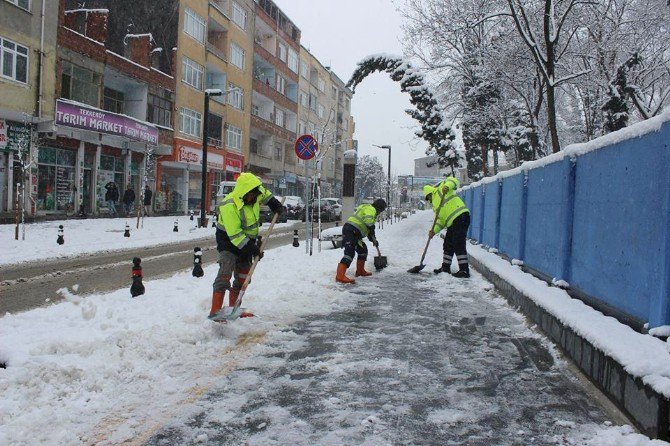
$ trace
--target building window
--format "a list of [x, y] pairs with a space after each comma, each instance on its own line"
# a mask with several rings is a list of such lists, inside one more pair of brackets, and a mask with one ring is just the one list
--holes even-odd
[[348, 126], [349, 122], [348, 119], [344, 119], [342, 123], [342, 126], [344, 130], [348, 130], [349, 124]]
[[161, 126], [171, 128], [172, 126], [171, 122], [172, 102], [153, 94], [148, 94], [147, 121]]
[[276, 80], [276, 90], [285, 96], [286, 92], [286, 83], [285, 79], [281, 76], [277, 75]]
[[278, 44], [278, 55], [280, 59], [284, 62], [287, 62], [287, 46], [280, 42]]
[[298, 73], [299, 59], [297, 54], [294, 50], [290, 49], [289, 48], [288, 57], [288, 65], [289, 69], [295, 73]]
[[282, 160], [283, 150], [281, 145], [277, 144], [275, 147], [275, 159], [278, 160]]
[[0, 37], [0, 73], [4, 77], [23, 83], [27, 83], [28, 73], [28, 48], [6, 39]]
[[230, 125], [229, 125], [227, 129], [227, 149], [234, 150], [241, 152], [242, 146], [241, 147], [242, 137], [242, 131], [240, 128]]
[[236, 23], [241, 29], [246, 29], [247, 11], [237, 3], [233, 2], [232, 5], [233, 16], [232, 18], [234, 23]]
[[309, 96], [308, 94], [301, 91], [300, 94], [300, 103], [302, 106], [306, 108], [309, 107]]
[[244, 91], [239, 87], [229, 82], [229, 88], [230, 92], [228, 94], [228, 103], [234, 107], [240, 110], [244, 110]]
[[21, 8], [29, 11], [30, 9], [30, 0], [6, 0], [13, 4]]
[[310, 94], [309, 97], [309, 108], [314, 111], [318, 110], [317, 109], [317, 96], [313, 94]]
[[245, 64], [245, 51], [239, 46], [231, 41], [231, 63], [237, 67], [241, 70], [244, 70]]
[[111, 112], [119, 114], [123, 114], [124, 110], [124, 93], [107, 87], [105, 87], [104, 90], [103, 105], [103, 109]]
[[275, 116], [275, 124], [281, 127], [285, 126], [284, 125], [284, 111], [280, 109], [276, 109]]
[[324, 118], [325, 110], [324, 106], [322, 104], [318, 104], [317, 109], [318, 110], [317, 113], [319, 117], [319, 118], [323, 119]]
[[188, 58], [184, 56], [182, 67], [182, 81], [187, 84], [201, 91], [203, 87], [204, 67], [203, 66]]
[[75, 65], [63, 60], [63, 66], [61, 82], [61, 97], [90, 105], [95, 107], [99, 107], [99, 97], [101, 81], [101, 75], [84, 68]]
[[181, 132], [188, 135], [196, 137], [200, 137], [201, 132], [202, 116], [201, 114], [195, 111], [184, 108], [180, 108], [181, 126]]
[[306, 123], [303, 121], [299, 121], [299, 125], [298, 130], [299, 135], [304, 135], [306, 132]]
[[309, 79], [309, 64], [302, 60], [300, 62], [300, 73], [303, 78], [308, 79]]
[[199, 42], [204, 44], [205, 40], [206, 26], [205, 20], [189, 8], [185, 8], [184, 32]]
[[317, 82], [318, 88], [320, 92], [325, 92], [325, 82], [323, 78], [319, 77]]
[[334, 100], [336, 100], [338, 95], [338, 91], [336, 87], [334, 86], [332, 86], [331, 89], [331, 98]]

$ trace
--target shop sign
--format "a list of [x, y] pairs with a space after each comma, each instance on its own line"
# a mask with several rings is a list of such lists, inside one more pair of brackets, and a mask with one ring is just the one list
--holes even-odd
[[123, 137], [147, 143], [154, 145], [158, 145], [158, 129], [151, 125], [136, 120], [126, 116], [117, 114], [78, 104], [58, 100], [56, 106], [56, 124], [100, 133]]
[[[182, 163], [191, 164], [202, 165], [202, 151], [196, 149], [184, 145], [180, 146], [177, 155], [177, 161]], [[224, 156], [217, 154], [208, 152], [207, 161], [208, 168], [219, 170], [224, 170]]]
[[226, 171], [240, 173], [242, 170], [242, 161], [237, 159], [234, 159], [228, 156], [227, 155], [225, 161], [226, 167]]
[[30, 141], [30, 126], [11, 121], [0, 119], [0, 151], [19, 151], [19, 143], [22, 141]]

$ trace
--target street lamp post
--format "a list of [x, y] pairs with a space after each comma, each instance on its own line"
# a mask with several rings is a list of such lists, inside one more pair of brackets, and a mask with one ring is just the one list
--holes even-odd
[[205, 92], [204, 107], [203, 130], [202, 166], [201, 193], [201, 204], [200, 223], [200, 227], [207, 227], [206, 220], [206, 211], [207, 173], [208, 134], [209, 101], [210, 97], [223, 95], [223, 91], [219, 89], [206, 89]]
[[372, 145], [374, 146], [383, 149], [387, 149], [388, 151], [388, 165], [387, 188], [387, 206], [390, 210], [391, 206], [390, 198], [391, 182], [391, 146], [389, 145], [381, 145], [383, 146], [376, 145]]

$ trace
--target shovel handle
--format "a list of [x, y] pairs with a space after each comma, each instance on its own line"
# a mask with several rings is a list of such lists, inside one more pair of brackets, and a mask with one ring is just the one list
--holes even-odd
[[[439, 212], [441, 209], [446, 197], [446, 195], [444, 195], [441, 200], [440, 204], [435, 215], [433, 222], [430, 228], [430, 230], [432, 230], [437, 222], [439, 216]], [[423, 265], [427, 251], [428, 248], [432, 237], [429, 237], [427, 241], [421, 258], [420, 265]]]
[[382, 256], [380, 250], [378, 246], [376, 246], [377, 251], [378, 255], [379, 256], [381, 257]]

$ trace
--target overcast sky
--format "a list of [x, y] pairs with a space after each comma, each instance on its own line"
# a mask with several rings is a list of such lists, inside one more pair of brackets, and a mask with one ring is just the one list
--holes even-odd
[[[307, 48], [326, 66], [331, 66], [339, 77], [346, 83], [355, 69], [358, 61], [371, 54], [384, 53], [401, 54], [401, 17], [391, 0], [273, 0], [302, 32], [301, 43]], [[424, 156], [427, 145], [412, 134], [418, 127], [416, 122], [403, 111], [411, 107], [408, 94], [400, 92], [400, 86], [385, 73], [368, 76], [358, 87], [352, 101], [352, 114], [356, 122], [355, 138], [359, 141], [359, 156], [368, 154], [378, 157], [386, 171], [388, 151], [372, 147], [372, 144], [392, 146], [392, 174], [413, 174], [414, 159]]]

